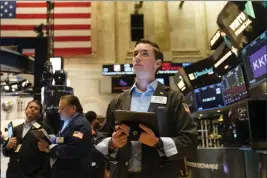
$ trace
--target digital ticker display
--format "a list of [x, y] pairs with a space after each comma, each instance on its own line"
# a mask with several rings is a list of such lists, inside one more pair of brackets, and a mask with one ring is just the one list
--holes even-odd
[[[102, 68], [102, 74], [106, 76], [123, 75], [135, 75], [133, 65], [131, 64], [111, 64], [109, 65], [103, 65]], [[182, 63], [178, 63], [164, 62], [159, 70], [157, 74], [161, 75], [165, 74], [168, 75], [172, 75], [176, 74], [179, 69], [179, 68], [184, 67], [191, 65], [192, 64], [188, 62]]]
[[227, 105], [241, 100], [248, 97], [248, 94], [244, 77], [241, 66], [240, 65], [236, 67], [223, 76], [222, 77], [222, 88], [225, 105]]

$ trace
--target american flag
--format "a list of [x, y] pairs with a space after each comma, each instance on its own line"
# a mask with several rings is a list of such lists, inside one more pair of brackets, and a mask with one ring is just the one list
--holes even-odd
[[[54, 3], [54, 56], [82, 55], [87, 55], [91, 54], [91, 2], [85, 1], [58, 1]], [[38, 26], [42, 23], [46, 26], [46, 16], [47, 8], [46, 1], [0, 1], [0, 15], [1, 19], [0, 20], [0, 37], [37, 37], [37, 33], [33, 31], [34, 26]], [[44, 29], [44, 34], [46, 32]]]

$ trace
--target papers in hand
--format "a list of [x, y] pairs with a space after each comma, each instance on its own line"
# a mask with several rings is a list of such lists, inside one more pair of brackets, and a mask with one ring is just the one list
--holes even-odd
[[38, 129], [40, 130], [33, 131], [31, 132], [35, 137], [36, 138], [39, 140], [43, 139], [44, 140], [50, 144], [51, 144], [51, 140], [50, 142], [51, 136], [49, 136], [47, 132], [43, 129]]

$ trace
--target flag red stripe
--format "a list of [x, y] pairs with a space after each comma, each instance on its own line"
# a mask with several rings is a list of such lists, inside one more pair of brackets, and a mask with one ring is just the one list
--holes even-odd
[[17, 2], [16, 5], [17, 8], [27, 8], [31, 7], [35, 8], [40, 7], [46, 7], [46, 2], [35, 2], [29, 3], [21, 2]]
[[87, 55], [91, 54], [92, 49], [90, 48], [54, 48], [54, 55], [57, 56], [75, 55]]
[[55, 42], [59, 42], [70, 41], [91, 41], [91, 36], [60, 36], [62, 37], [58, 36], [55, 36], [54, 39]]
[[[68, 19], [75, 18], [91, 18], [91, 14], [89, 13], [73, 14], [75, 13], [67, 13], [63, 14], [54, 14], [54, 18], [59, 18], [57, 19], [64, 18], [70, 18]], [[42, 19], [46, 18], [46, 14], [17, 14], [16, 17], [18, 19]]]
[[[91, 26], [89, 25], [54, 25], [54, 30], [90, 30], [91, 28]], [[1, 25], [0, 28], [0, 30], [23, 30], [21, 31], [28, 30], [32, 30], [34, 29], [34, 25]], [[44, 29], [45, 31], [45, 28]]]
[[[89, 7], [91, 6], [91, 2], [55, 2], [55, 8], [58, 7]], [[29, 3], [21, 2], [17, 2], [17, 5], [16, 3], [17, 8], [26, 8], [33, 7], [33, 8], [40, 7], [38, 8], [43, 7], [47, 7], [46, 2], [35, 2]]]
[[89, 7], [91, 6], [91, 2], [55, 2], [55, 7]]

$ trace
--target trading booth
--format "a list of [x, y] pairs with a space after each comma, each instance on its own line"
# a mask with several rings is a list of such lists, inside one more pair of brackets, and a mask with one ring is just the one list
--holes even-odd
[[[218, 29], [210, 41], [211, 55], [194, 63], [177, 63], [165, 62], [156, 77], [158, 81], [170, 87], [183, 93], [190, 109], [191, 115], [196, 121], [198, 129], [198, 147], [196, 156], [189, 158], [185, 158], [185, 168], [181, 173], [180, 177], [195, 178], [267, 178], [267, 90], [266, 81], [267, 55], [266, 51], [267, 45], [267, 34], [266, 30], [267, 18], [267, 2], [239, 1], [241, 2], [227, 2], [225, 6], [219, 14], [217, 18]], [[114, 64], [112, 65], [103, 65], [103, 75], [112, 77], [112, 93], [119, 93], [131, 87], [135, 80], [132, 64]]]
[[267, 172], [267, 102], [266, 81], [267, 55], [266, 51], [267, 45], [267, 36], [266, 27], [267, 21], [266, 10], [266, 2], [261, 2], [244, 1], [240, 2], [228, 2], [220, 13], [217, 19], [217, 23], [219, 28], [215, 33], [210, 42], [210, 48], [214, 51], [210, 56], [191, 65], [183, 68], [185, 72], [184, 78], [189, 78], [188, 86], [191, 85], [191, 90], [182, 91], [184, 94], [192, 115], [198, 126], [198, 133], [199, 143], [196, 157], [188, 158], [186, 163], [187, 169], [184, 175], [190, 178], [257, 178], [267, 178]]

